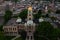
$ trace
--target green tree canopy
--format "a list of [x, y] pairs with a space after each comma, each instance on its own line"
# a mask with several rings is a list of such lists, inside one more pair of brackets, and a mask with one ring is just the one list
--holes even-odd
[[23, 10], [19, 15], [19, 17], [23, 18], [23, 19], [27, 18], [27, 12], [28, 14], [27, 9]]
[[6, 10], [5, 12], [4, 19], [6, 23], [10, 18], [11, 20], [12, 12], [10, 10]]
[[56, 14], [60, 14], [60, 10], [58, 10], [57, 9]]
[[[36, 27], [36, 31], [34, 35], [35, 39], [37, 40], [38, 39], [42, 36], [43, 36], [43, 38], [46, 38], [46, 40], [50, 39], [49, 40], [57, 40], [57, 37], [58, 37], [59, 33], [60, 30], [56, 29], [53, 28], [53, 26], [49, 22], [42, 22]], [[47, 39], [47, 38], [49, 38]], [[41, 39], [42, 40], [42, 39]]]
[[12, 0], [16, 3], [20, 0]]
[[50, 17], [52, 21], [56, 20], [58, 18], [54, 17]]
[[38, 13], [33, 15], [35, 19], [36, 18], [40, 18], [42, 13], [42, 10], [39, 10]]

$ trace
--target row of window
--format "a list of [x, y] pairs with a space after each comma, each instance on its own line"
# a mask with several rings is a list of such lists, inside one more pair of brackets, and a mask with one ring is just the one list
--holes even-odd
[[13, 31], [11, 30], [15, 31], [17, 29], [15, 28], [4, 28], [5, 31], [9, 31], [7, 30]]
[[[29, 39], [29, 36], [27, 36], [27, 39]], [[32, 40], [32, 36], [30, 36], [31, 38]]]
[[5, 34], [17, 34], [17, 32], [5, 32]]

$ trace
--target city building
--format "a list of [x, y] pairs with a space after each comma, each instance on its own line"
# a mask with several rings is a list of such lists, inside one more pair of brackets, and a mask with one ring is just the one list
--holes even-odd
[[4, 34], [7, 36], [15, 36], [19, 35], [19, 34], [21, 30], [25, 30], [27, 33], [26, 40], [28, 40], [33, 39], [34, 40], [33, 33], [34, 33], [35, 29], [35, 23], [33, 21], [33, 17], [32, 12], [33, 14], [32, 9], [32, 7], [30, 5], [28, 8], [27, 21], [23, 23], [22, 24], [22, 19], [18, 17], [18, 20], [17, 18], [13, 18], [10, 20], [9, 20], [7, 24], [3, 26]]

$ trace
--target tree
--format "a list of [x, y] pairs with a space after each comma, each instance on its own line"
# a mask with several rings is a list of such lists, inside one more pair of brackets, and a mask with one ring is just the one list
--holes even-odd
[[19, 1], [17, 0], [12, 0], [16, 3]]
[[39, 10], [38, 13], [33, 15], [35, 19], [40, 18], [42, 13], [42, 10]]
[[22, 30], [21, 30], [21, 32], [20, 32], [22, 40], [25, 40], [27, 32], [26, 34], [26, 31]]
[[0, 31], [0, 40], [10, 40], [16, 36], [5, 36], [3, 31]]
[[12, 12], [10, 10], [6, 10], [5, 12], [4, 19], [5, 20], [4, 23], [6, 23], [10, 18], [11, 20]]
[[27, 9], [23, 10], [21, 13], [20, 11], [19, 17], [23, 18], [23, 19], [27, 18]]
[[0, 25], [0, 31], [3, 31], [3, 25]]
[[51, 13], [53, 11], [50, 9], [49, 8], [48, 13]]
[[60, 0], [56, 0], [54, 1], [60, 2]]
[[58, 10], [57, 9], [56, 14], [60, 14], [60, 10]]
[[49, 17], [49, 14], [46, 14], [45, 17]]
[[52, 21], [56, 20], [58, 18], [54, 17], [50, 17]]
[[[36, 32], [34, 34], [35, 40], [37, 40], [38, 38], [38, 40], [42, 37], [44, 38], [40, 40], [45, 40], [46, 37], [46, 40], [49, 40], [47, 39], [52, 40], [57, 40], [57, 38], [59, 34], [59, 30], [58, 29], [54, 29], [52, 25], [48, 22], [43, 22], [39, 23], [39, 24], [36, 28]], [[39, 37], [39, 35], [40, 35], [40, 36]]]

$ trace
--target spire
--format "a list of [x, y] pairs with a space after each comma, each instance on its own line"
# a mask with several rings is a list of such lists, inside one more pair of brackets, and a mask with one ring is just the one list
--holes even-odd
[[28, 11], [32, 11], [32, 7], [30, 5], [28, 8]]
[[28, 11], [27, 20], [32, 20], [33, 18], [32, 12], [32, 8], [31, 4], [28, 8]]

